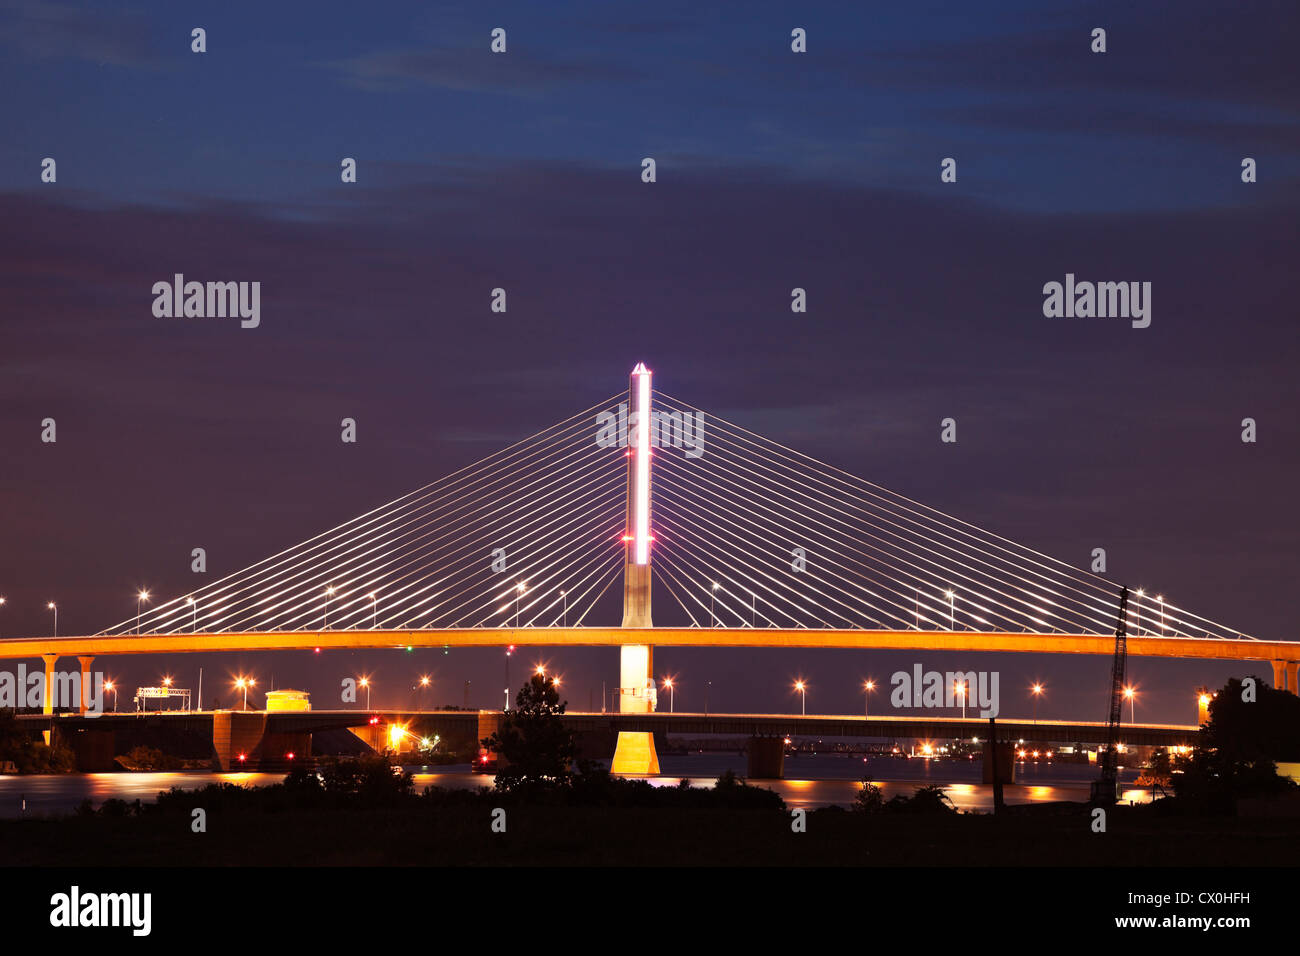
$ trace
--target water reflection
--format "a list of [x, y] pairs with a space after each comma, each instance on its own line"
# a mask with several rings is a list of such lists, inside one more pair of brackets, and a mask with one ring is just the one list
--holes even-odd
[[[786, 779], [749, 781], [777, 792], [790, 806], [810, 809], [833, 804], [852, 805], [865, 772], [881, 790], [884, 799], [912, 795], [919, 786], [942, 785], [955, 806], [962, 810], [991, 811], [993, 806], [992, 786], [981, 783], [981, 765], [966, 761], [873, 759], [864, 762], [860, 757], [820, 754], [785, 761]], [[110, 798], [151, 802], [159, 792], [175, 787], [195, 789], [217, 782], [259, 787], [282, 781], [284, 774], [241, 772], [220, 773], [202, 772], [118, 773], [32, 776], [0, 776], [0, 817], [19, 817], [24, 798], [28, 815], [54, 815], [72, 812], [85, 798], [97, 805]], [[1017, 766], [1017, 782], [1003, 787], [1007, 804], [1035, 803], [1056, 801], [1087, 802], [1096, 770], [1085, 765], [1040, 763]], [[693, 786], [711, 787], [724, 770], [743, 776], [748, 768], [743, 754], [661, 755], [662, 774], [647, 779], [654, 786], [676, 786], [683, 777]], [[494, 786], [493, 775], [471, 773], [468, 764], [436, 767], [411, 767], [417, 790], [431, 785], [455, 790]], [[1123, 802], [1150, 803], [1150, 791], [1133, 787], [1137, 771], [1125, 770], [1121, 777]]]

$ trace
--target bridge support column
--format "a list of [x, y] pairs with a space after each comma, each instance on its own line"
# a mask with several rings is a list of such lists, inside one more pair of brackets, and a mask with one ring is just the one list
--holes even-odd
[[[54, 670], [60, 655], [53, 653], [41, 655], [44, 663], [43, 714], [52, 715], [54, 711]], [[47, 746], [51, 745], [52, 737], [50, 730], [45, 730], [43, 734], [44, 741]]]
[[1286, 675], [1285, 668], [1286, 662], [1281, 660], [1271, 660], [1273, 672], [1273, 683], [1274, 689], [1281, 690], [1286, 690]]
[[[652, 713], [655, 708], [655, 693], [653, 677], [653, 648], [648, 645], [624, 645], [620, 650], [619, 713]], [[652, 732], [620, 731], [611, 768], [612, 773], [626, 775], [654, 775], [661, 772]]]
[[783, 736], [767, 737], [754, 736], [749, 739], [747, 777], [757, 779], [781, 779], [783, 775], [784, 741]]
[[1300, 668], [1300, 661], [1287, 661], [1285, 664], [1285, 671], [1287, 683], [1286, 689], [1293, 694], [1300, 693], [1300, 689], [1297, 684]]
[[94, 656], [77, 656], [81, 666], [80, 677], [80, 699], [78, 707], [78, 715], [85, 715], [88, 709], [91, 686], [91, 666]]

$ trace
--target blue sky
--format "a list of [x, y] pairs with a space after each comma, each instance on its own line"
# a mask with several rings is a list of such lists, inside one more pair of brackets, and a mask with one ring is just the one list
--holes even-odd
[[[0, 89], [6, 90], [5, 135], [0, 141], [0, 433], [7, 556], [0, 560], [0, 634], [44, 632], [46, 599], [62, 600], [61, 630], [93, 632], [127, 615], [137, 586], [182, 594], [191, 546], [208, 546], [214, 574], [236, 570], [546, 426], [622, 388], [634, 362], [647, 361], [663, 390], [830, 463], [1074, 564], [1105, 544], [1116, 580], [1164, 590], [1198, 613], [1265, 637], [1292, 638], [1300, 435], [1295, 404], [1300, 75], [1294, 54], [1300, 17], [1293, 3], [991, 4], [530, 4], [270, 6], [0, 2]], [[151, 286], [175, 274], [263, 282], [262, 327], [154, 319]], [[1153, 282], [1153, 325], [1043, 318], [1041, 287], [1065, 277]], [[734, 706], [774, 707], [785, 702], [785, 677], [747, 699], [745, 667], [700, 650], [684, 667], [736, 668]], [[1233, 669], [1181, 664], [1166, 669], [1167, 718], [1181, 717], [1183, 684], [1221, 681]], [[613, 666], [594, 650], [571, 662], [580, 704]], [[336, 435], [341, 416], [357, 417], [364, 440], [345, 458]], [[781, 665], [832, 675], [849, 665], [831, 653]], [[1105, 661], [1069, 705], [1094, 710]], [[498, 661], [466, 654], [466, 670], [495, 683]], [[1070, 667], [1057, 660], [1022, 676], [1070, 682]], [[488, 313], [488, 291], [503, 285], [511, 297], [507, 316]], [[39, 444], [37, 422], [58, 418], [58, 448]], [[959, 419], [959, 445], [939, 445], [939, 419]], [[808, 289], [809, 313], [789, 313], [791, 287]], [[1258, 419], [1261, 442], [1243, 446], [1239, 422]], [[358, 183], [339, 182], [343, 156], [359, 160]], [[58, 159], [58, 184], [38, 181], [44, 156]], [[939, 161], [957, 158], [958, 182], [939, 183]], [[1259, 182], [1240, 182], [1241, 157], [1258, 160]], [[658, 183], [640, 183], [642, 157], [657, 158]], [[808, 54], [789, 52], [794, 26], [808, 30]], [[507, 29], [509, 52], [489, 53], [492, 28]], [[192, 27], [207, 29], [208, 53], [189, 52]], [[1108, 30], [1108, 53], [1088, 52], [1095, 26]], [[826, 709], [857, 712], [849, 685]]]

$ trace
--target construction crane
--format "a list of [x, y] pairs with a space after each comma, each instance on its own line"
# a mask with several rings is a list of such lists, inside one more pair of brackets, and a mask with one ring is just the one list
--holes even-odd
[[1101, 777], [1092, 784], [1092, 803], [1113, 805], [1117, 798], [1119, 733], [1126, 673], [1127, 641], [1127, 612], [1128, 588], [1123, 586], [1120, 593], [1119, 608], [1112, 668], [1112, 681], [1107, 726], [1106, 745], [1100, 759]]

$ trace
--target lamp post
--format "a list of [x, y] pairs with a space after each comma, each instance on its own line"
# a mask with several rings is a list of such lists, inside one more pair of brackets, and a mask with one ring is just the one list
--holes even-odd
[[192, 610], [192, 633], [197, 633], [197, 605], [193, 597], [187, 597], [187, 604], [191, 606]]
[[1044, 688], [1042, 684], [1035, 682], [1030, 689], [1033, 696], [1034, 706], [1034, 711], [1033, 722], [1036, 726], [1036, 715], [1039, 697], [1043, 694]]
[[47, 602], [47, 608], [53, 611], [54, 625], [54, 631], [53, 636], [57, 638], [57, 605], [52, 601]]
[[368, 677], [362, 676], [358, 682], [360, 687], [365, 688], [367, 695], [367, 703], [366, 710], [370, 711], [370, 693], [371, 685]]
[[117, 688], [115, 683], [111, 679], [105, 681], [104, 688], [105, 691], [113, 693], [114, 699], [113, 711], [117, 713]]
[[255, 679], [241, 676], [236, 679], [234, 683], [235, 688], [243, 690], [243, 709], [247, 712], [247, 695], [249, 687], [255, 686]]
[[717, 582], [713, 582], [711, 590], [711, 595], [710, 612], [712, 624], [713, 627], [718, 627], [718, 622], [715, 613], [716, 594], [720, 586]]
[[561, 588], [560, 595], [563, 600], [563, 611], [562, 626], [567, 628], [567, 591]]
[[6, 602], [6, 600], [4, 597], [0, 597], [0, 607], [4, 606]]
[[509, 705], [510, 684], [509, 669], [510, 658], [514, 649], [514, 645], [509, 645], [506, 650], [505, 655], [504, 669], [505, 673], [505, 685], [504, 689], [505, 699], [505, 703], [504, 710], [509, 711]]
[[664, 687], [670, 691], [670, 714], [674, 712], [675, 687], [671, 677], [665, 677], [663, 680]]
[[955, 593], [952, 589], [946, 590], [946, 595], [949, 600], [950, 606], [950, 630], [955, 631]]
[[806, 716], [806, 691], [807, 687], [805, 682], [801, 679], [797, 679], [794, 685], [795, 690], [801, 693], [801, 714]]
[[964, 720], [966, 716], [967, 681], [963, 680], [954, 681], [954, 688], [957, 694], [961, 697], [962, 719]]
[[864, 693], [864, 717], [869, 717], [869, 694], [874, 691], [875, 685], [873, 680], [869, 679], [863, 683]]
[[[431, 686], [431, 678], [427, 675], [422, 675], [419, 680], [417, 691], [422, 691]], [[424, 701], [423, 693], [419, 698], [421, 704], [423, 705]]]
[[1167, 637], [1165, 623], [1165, 611], [1163, 598], [1160, 594], [1156, 598], [1159, 605], [1160, 619], [1160, 625], [1161, 637]]
[[147, 602], [149, 598], [149, 592], [145, 589], [141, 589], [137, 595], [137, 635], [141, 634], [141, 606], [143, 602]]
[[370, 592], [369, 597], [372, 602], [372, 629], [376, 629], [377, 623], [377, 592]]
[[1135, 700], [1137, 693], [1135, 688], [1131, 686], [1126, 686], [1123, 691], [1123, 695], [1130, 703], [1130, 725], [1135, 724]]
[[705, 712], [706, 717], [709, 712], [709, 694], [711, 687], [711, 681], [707, 681], [706, 684]]
[[326, 587], [325, 594], [323, 624], [323, 630], [328, 630], [328, 610], [330, 597], [335, 593], [335, 589], [332, 585]]
[[520, 625], [520, 598], [526, 591], [526, 582], [520, 581], [516, 588], [516, 607], [515, 626], [517, 629]]

